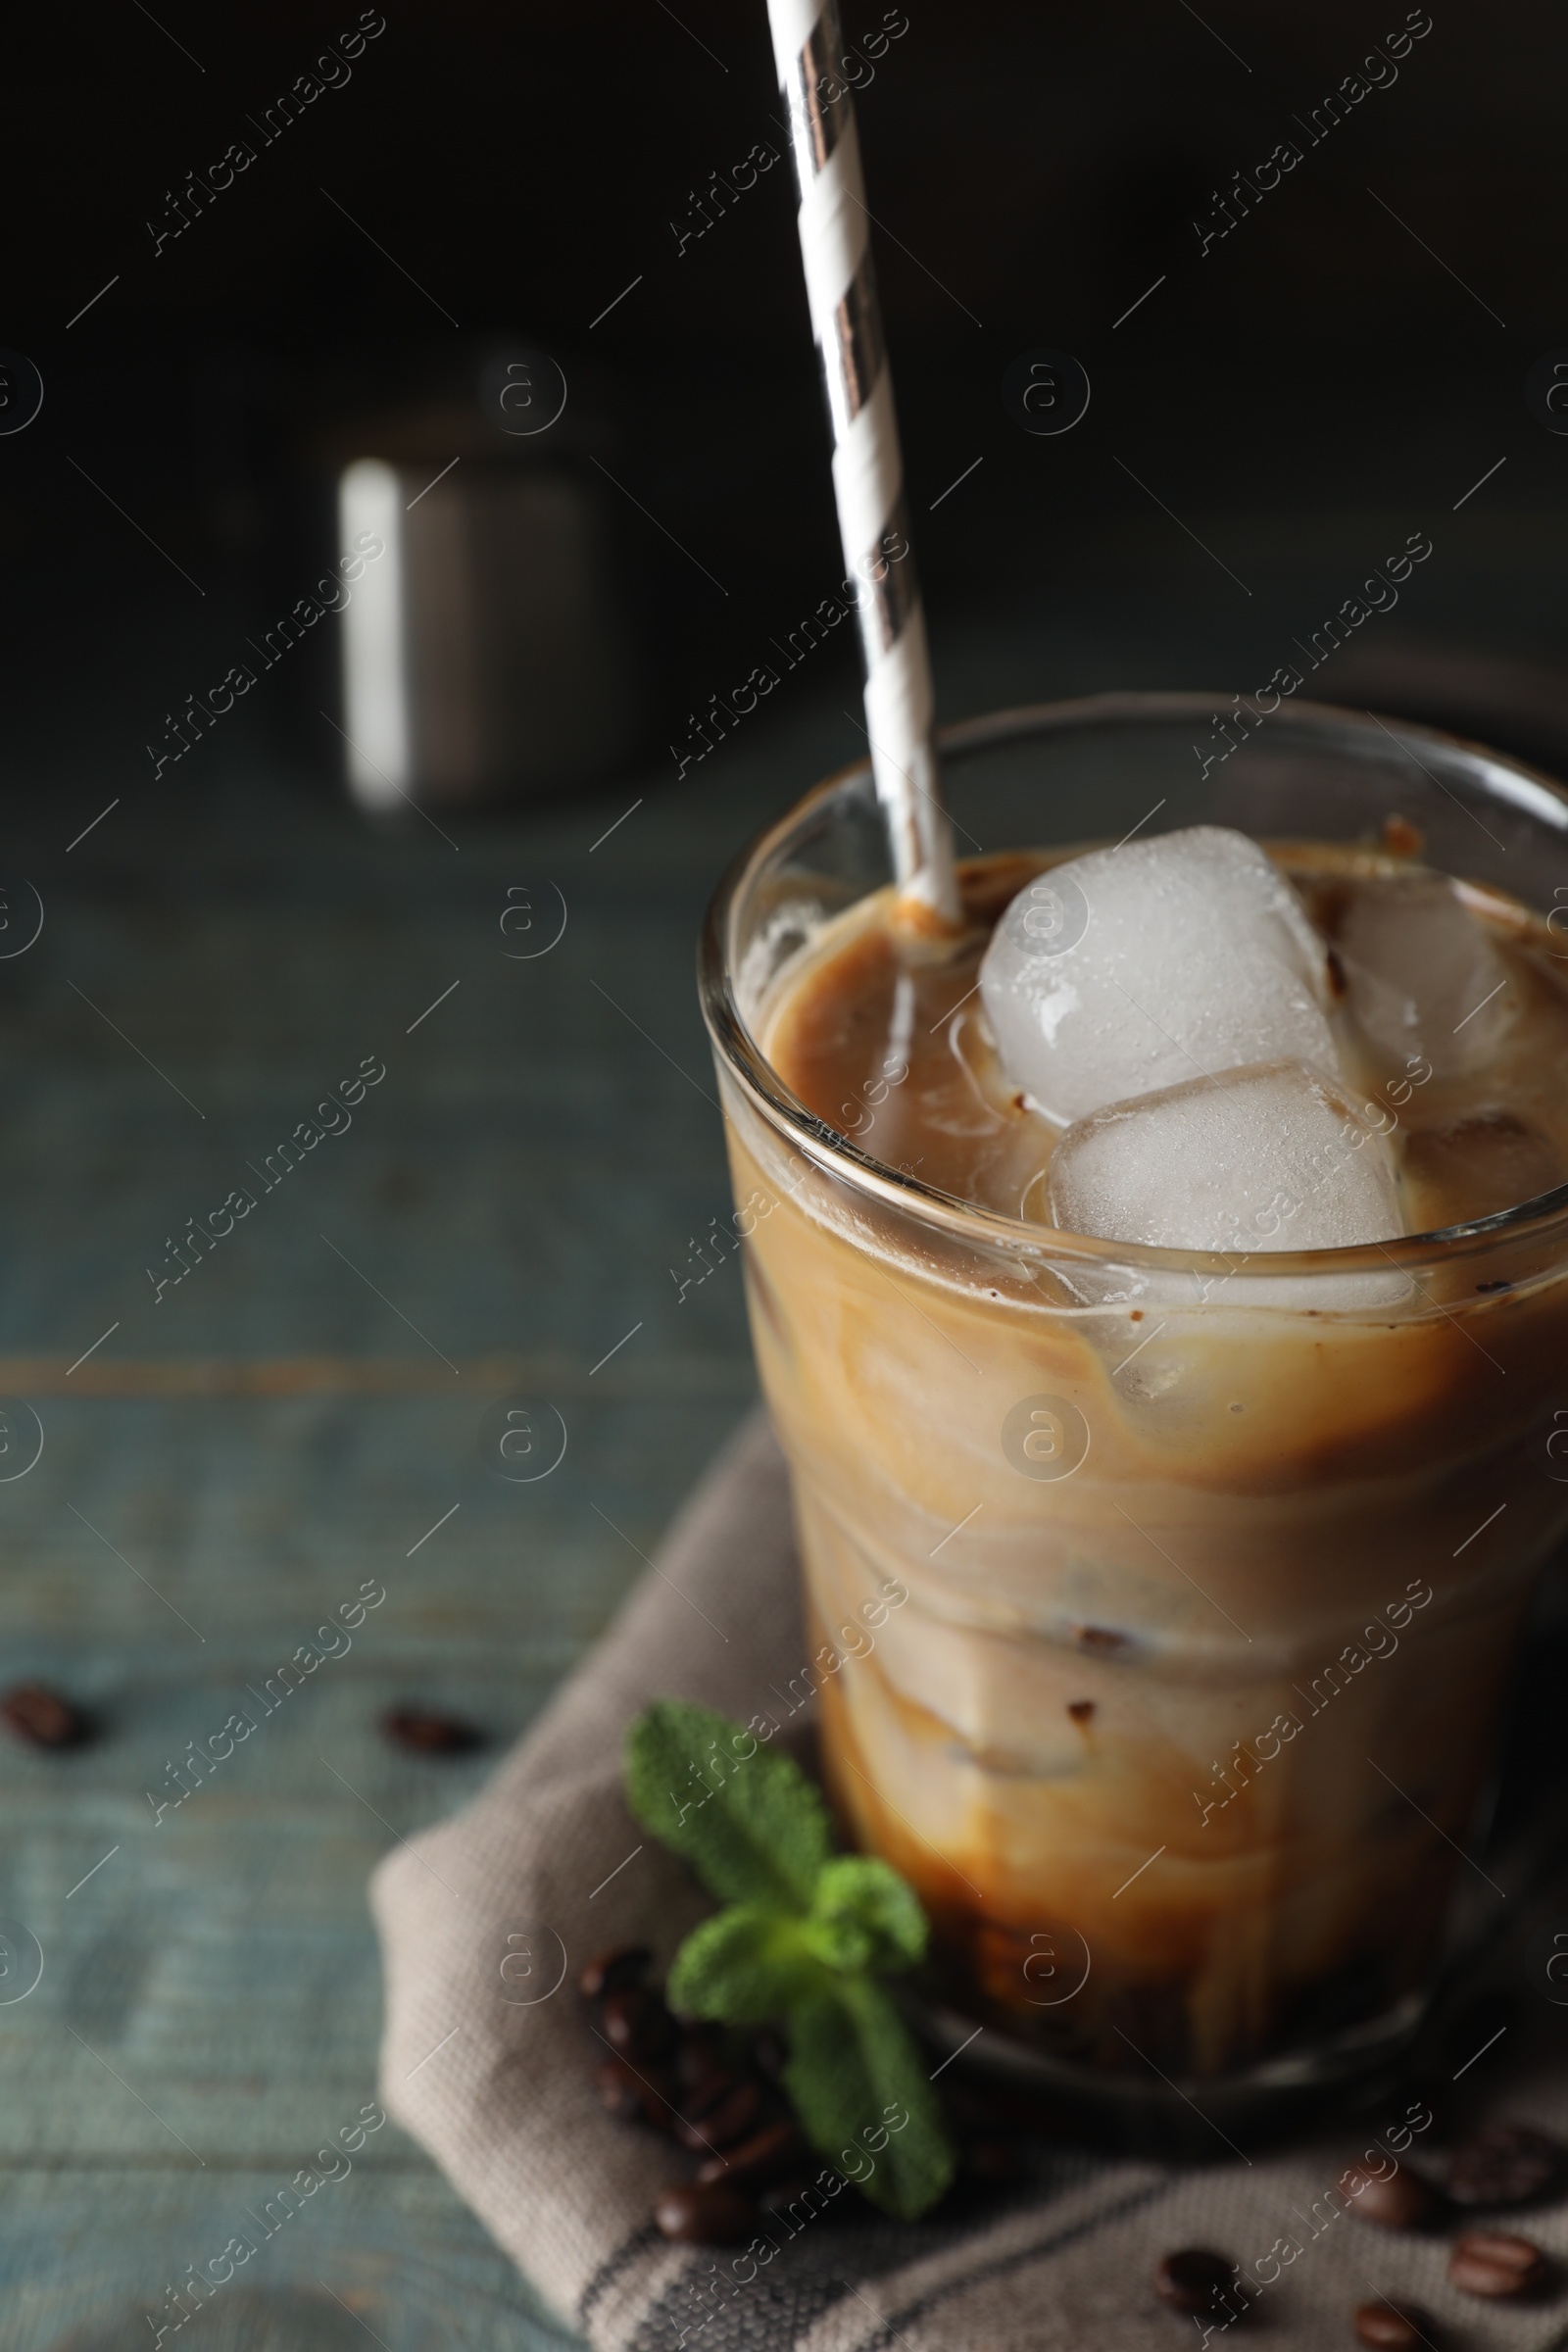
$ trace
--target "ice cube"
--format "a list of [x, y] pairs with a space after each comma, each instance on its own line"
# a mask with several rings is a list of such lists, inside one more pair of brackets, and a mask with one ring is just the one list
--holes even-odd
[[1481, 1067], [1493, 1054], [1513, 1014], [1506, 964], [1481, 921], [1471, 913], [1448, 877], [1420, 871], [1355, 885], [1337, 925], [1335, 944], [1346, 976], [1348, 1010], [1367, 1039], [1394, 1063], [1424, 1057], [1439, 1078]]
[[1556, 1146], [1517, 1113], [1501, 1105], [1488, 1104], [1467, 1111], [1441, 1125], [1410, 1132], [1404, 1145], [1403, 1181], [1415, 1230], [1427, 1230], [1492, 1215], [1535, 1199], [1568, 1181], [1568, 1167]]
[[1394, 1172], [1386, 1144], [1352, 1109], [1333, 1081], [1294, 1060], [1273, 1060], [1112, 1104], [1077, 1122], [1060, 1138], [1049, 1168], [1046, 1202], [1053, 1222], [1062, 1230], [1150, 1246], [1250, 1252], [1342, 1248], [1394, 1239], [1401, 1230]]
[[1323, 1007], [1329, 996], [1325, 950], [1291, 886], [1255, 843], [1229, 828], [1200, 826], [1087, 855], [1047, 870], [1013, 899], [997, 926], [981, 968], [981, 994], [1004, 1067], [1037, 1107], [1063, 1126], [1112, 1102], [1265, 1060], [1291, 1058], [1335, 1070], [1335, 1054]]

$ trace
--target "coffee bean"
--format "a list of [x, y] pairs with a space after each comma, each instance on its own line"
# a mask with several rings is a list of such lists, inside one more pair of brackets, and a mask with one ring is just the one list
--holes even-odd
[[596, 2072], [596, 2084], [605, 2110], [621, 2122], [635, 2122], [644, 2118], [643, 2087], [628, 2068], [619, 2060], [612, 2058], [601, 2063]]
[[89, 1737], [91, 1727], [87, 1715], [74, 1703], [42, 1684], [26, 1684], [11, 1688], [0, 1700], [0, 1714], [10, 1732], [29, 1744], [48, 1749], [63, 1749], [79, 1744]]
[[1541, 2286], [1549, 2267], [1544, 2250], [1525, 2237], [1500, 2232], [1473, 2231], [1462, 2236], [1449, 2255], [1448, 2276], [1451, 2282], [1465, 2292], [1490, 2299], [1524, 2295]]
[[602, 2062], [596, 2072], [596, 2085], [605, 2110], [618, 2120], [630, 2123], [644, 2123], [667, 2132], [673, 2125], [673, 2113], [656, 2080], [642, 2076], [621, 2058], [612, 2057]]
[[764, 2186], [784, 2177], [797, 2175], [808, 2152], [797, 2127], [787, 2120], [771, 2124], [722, 2154], [710, 2155], [699, 2168], [697, 2178], [700, 2185], [724, 2180], [735, 2185]]
[[1381, 2300], [1362, 2305], [1354, 2312], [1353, 2325], [1358, 2341], [1378, 2352], [1441, 2352], [1441, 2340], [1436, 2322], [1419, 2306], [1394, 2304]]
[[728, 2184], [717, 2182], [705, 2184], [675, 2185], [662, 2192], [656, 2205], [654, 2219], [664, 2237], [683, 2243], [725, 2244], [737, 2242], [756, 2232], [760, 2225], [760, 2209], [752, 2199]]
[[686, 2100], [686, 2112], [695, 2118], [701, 2119], [722, 2106], [744, 2080], [735, 2069], [722, 2064], [705, 2075]]
[[644, 1986], [632, 1985], [607, 1994], [602, 2011], [604, 2035], [615, 2052], [640, 2063], [661, 2060], [671, 2048], [675, 2035], [674, 2022], [662, 1999]]
[[1403, 2168], [1385, 2178], [1365, 2177], [1363, 2186], [1350, 2196], [1350, 2210], [1361, 2219], [1387, 2229], [1401, 2230], [1417, 2227], [1431, 2213], [1435, 2200], [1429, 2185], [1415, 2173]]
[[1193, 2248], [1168, 2253], [1159, 2261], [1154, 2274], [1155, 2292], [1168, 2306], [1185, 2314], [1207, 2312], [1234, 2283], [1234, 2267], [1226, 2258], [1209, 2250]]
[[684, 2089], [695, 2092], [708, 2083], [715, 2074], [729, 2072], [724, 2055], [724, 2035], [715, 2026], [689, 2023], [682, 2026], [676, 2062], [678, 2078]]
[[1483, 2128], [1453, 2150], [1446, 2184], [1452, 2201], [1467, 2207], [1502, 2207], [1523, 2205], [1542, 2198], [1562, 2180], [1564, 2151], [1558, 2142], [1526, 2125], [1496, 2124]]
[[604, 2036], [615, 2051], [628, 2057], [634, 2054], [641, 2015], [647, 2003], [646, 1990], [638, 1985], [613, 1992], [605, 1999], [603, 2010]]
[[[682, 2143], [695, 2150], [726, 2149], [752, 2132], [757, 2123], [760, 2106], [760, 2090], [754, 2081], [717, 2076], [687, 2102], [684, 2116], [677, 2122], [676, 2132]], [[711, 2095], [714, 2085], [725, 2084], [720, 2095]]]
[[390, 1709], [381, 1718], [382, 1733], [394, 1743], [414, 1752], [429, 1755], [453, 1755], [468, 1752], [482, 1744], [483, 1736], [475, 1727], [460, 1719], [414, 1705]]
[[583, 1969], [578, 1981], [578, 1989], [587, 1999], [598, 1999], [611, 1992], [641, 1984], [652, 1959], [651, 1951], [645, 1946], [614, 1948], [599, 1954]]

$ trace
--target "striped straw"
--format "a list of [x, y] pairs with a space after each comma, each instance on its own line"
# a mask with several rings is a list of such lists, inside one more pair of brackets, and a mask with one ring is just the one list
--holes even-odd
[[861, 160], [850, 89], [835, 71], [845, 52], [835, 0], [768, 0], [776, 66], [789, 116], [800, 203], [798, 223], [812, 329], [820, 357], [834, 434], [833, 475], [846, 571], [858, 582], [858, 610], [865, 673], [864, 703], [875, 785], [889, 824], [895, 877], [903, 909], [919, 929], [950, 929], [961, 918], [951, 830], [942, 803], [933, 729], [934, 701], [921, 599], [910, 547], [900, 443], [869, 243]]

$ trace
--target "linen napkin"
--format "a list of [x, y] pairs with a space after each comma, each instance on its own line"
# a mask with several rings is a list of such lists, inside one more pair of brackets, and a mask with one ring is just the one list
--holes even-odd
[[[762, 1709], [782, 1721], [806, 1656], [786, 1468], [763, 1415], [743, 1425], [692, 1496], [607, 1636], [466, 1811], [390, 1852], [371, 1881], [387, 1988], [380, 2092], [389, 2113], [421, 2142], [502, 2247], [598, 2352], [1168, 2352], [1215, 2330], [1159, 2305], [1150, 2282], [1162, 2253], [1194, 2244], [1220, 2250], [1262, 2283], [1247, 2328], [1301, 2352], [1351, 2345], [1351, 2311], [1381, 2296], [1425, 2306], [1455, 2352], [1540, 2352], [1568, 2340], [1568, 2295], [1492, 2305], [1458, 2292], [1445, 2277], [1449, 2236], [1377, 2230], [1328, 2192], [1403, 2107], [1402, 2098], [1281, 2151], [1244, 2150], [1216, 2136], [1213, 2164], [1116, 2161], [1041, 2140], [1006, 2189], [967, 2187], [919, 2224], [893, 2223], [849, 2192], [795, 2230], [776, 2218], [750, 2247], [698, 2248], [666, 2242], [650, 2221], [658, 2192], [696, 2168], [677, 2146], [603, 2112], [593, 2079], [605, 2052], [574, 1984], [587, 1959], [613, 1945], [648, 1943], [661, 1976], [685, 1933], [711, 1907], [685, 1865], [644, 1836], [621, 1798], [621, 1741], [627, 1722], [655, 1696], [686, 1696], [745, 1720]], [[1568, 2009], [1551, 2005], [1515, 1936], [1492, 1972], [1509, 2023], [1491, 2048], [1468, 2063], [1455, 2043], [1421, 2078], [1434, 2122], [1408, 2150], [1419, 2166], [1479, 2117], [1568, 2129]], [[1556, 2256], [1568, 2258], [1568, 2204], [1491, 2224], [1525, 2232]]]

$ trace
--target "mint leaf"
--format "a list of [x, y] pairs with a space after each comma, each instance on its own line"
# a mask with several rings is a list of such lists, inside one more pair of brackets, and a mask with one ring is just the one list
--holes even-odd
[[729, 1906], [685, 1938], [666, 1986], [671, 2003], [688, 2014], [744, 2024], [786, 2019], [791, 2049], [783, 2080], [806, 2135], [830, 2162], [885, 2211], [911, 2220], [937, 2202], [952, 2180], [956, 2162], [922, 2056], [877, 1976], [909, 1967], [925, 1954], [928, 1922], [910, 1886], [877, 1856], [835, 1855], [822, 1795], [787, 1755], [764, 1747], [740, 1726], [689, 1702], [660, 1701], [646, 1709], [626, 1737], [625, 1781], [628, 1804], [648, 1830], [691, 1863], [710, 1889]]
[[799, 2003], [821, 1998], [831, 1985], [830, 1973], [810, 1949], [801, 1921], [791, 1915], [764, 1905], [732, 1905], [695, 1930], [682, 1943], [669, 1975], [666, 1993], [673, 2007], [692, 2016], [755, 2025], [779, 2018]]
[[910, 1967], [924, 1956], [929, 1930], [922, 1907], [908, 1883], [886, 1862], [874, 1856], [847, 1855], [833, 1858], [821, 1868], [811, 1901], [812, 1947], [835, 1968], [886, 1973]]
[[914, 2219], [942, 2197], [954, 2175], [955, 2159], [923, 2059], [888, 1994], [868, 1978], [843, 1978], [830, 1995], [792, 2008], [789, 2019], [791, 2054], [782, 2079], [803, 2128], [816, 2148], [877, 2206], [901, 2219]]
[[759, 1743], [750, 1734], [714, 1711], [687, 1702], [661, 1700], [650, 1706], [627, 1733], [624, 1783], [631, 1811], [653, 1834], [691, 1863], [711, 1892], [726, 1902], [770, 1904], [789, 1911], [804, 1912], [832, 1850], [827, 1813], [820, 1793], [788, 1756]]

